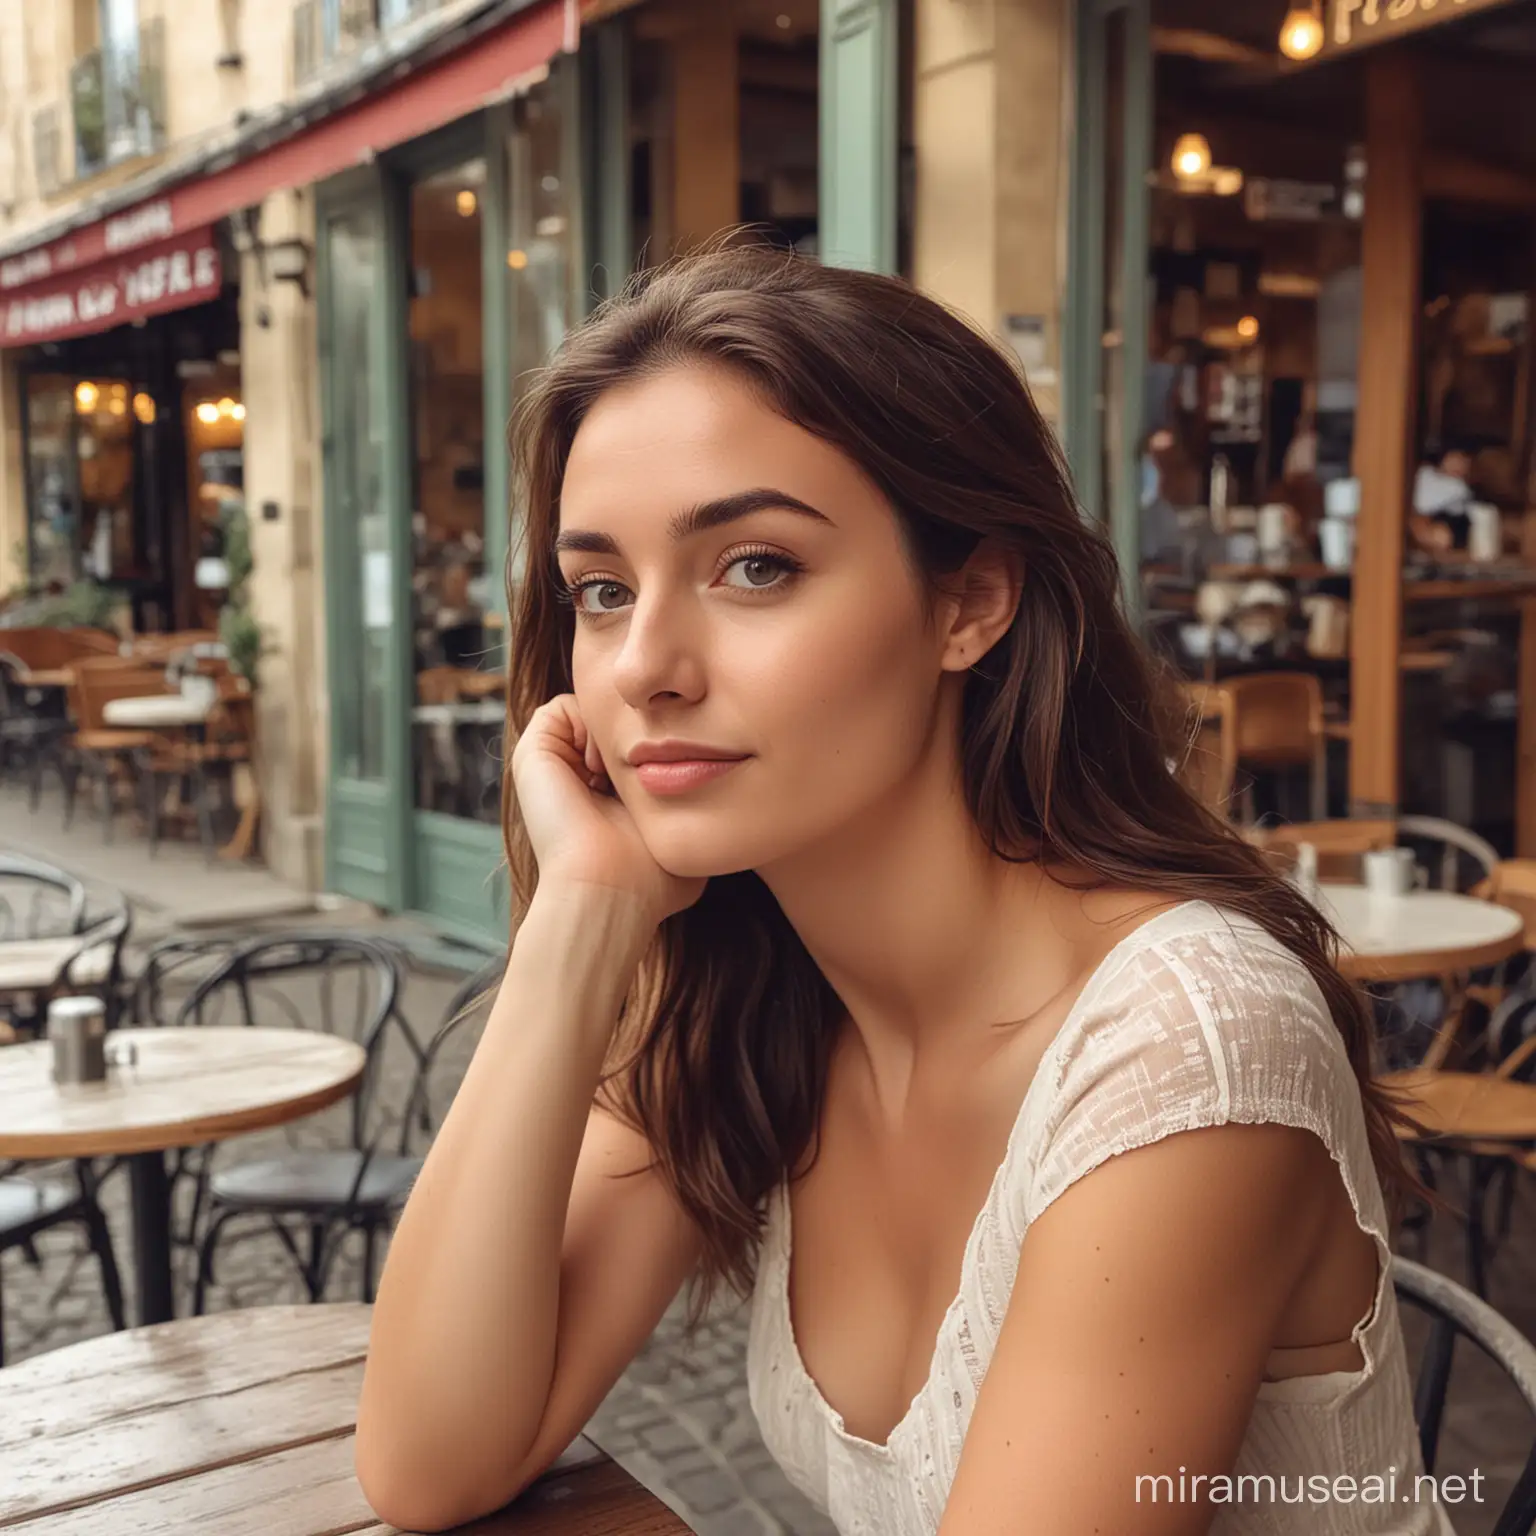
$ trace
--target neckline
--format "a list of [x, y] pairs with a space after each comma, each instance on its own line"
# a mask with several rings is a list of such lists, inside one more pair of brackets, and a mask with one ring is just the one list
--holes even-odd
[[956, 1292], [938, 1324], [928, 1371], [903, 1414], [881, 1444], [849, 1432], [842, 1415], [828, 1402], [804, 1361], [795, 1331], [791, 1301], [791, 1275], [793, 1251], [793, 1219], [787, 1178], [779, 1184], [777, 1299], [792, 1371], [820, 1414], [842, 1443], [882, 1459], [890, 1459], [896, 1441], [907, 1434], [921, 1404], [933, 1386], [941, 1345], [964, 1303], [967, 1275], [974, 1264], [983, 1224], [996, 1201], [1002, 1181], [1015, 1160], [1017, 1143], [1028, 1109], [1040, 1083], [1048, 1079], [1061, 1046], [1086, 1005], [1131, 956], [1147, 946], [1149, 934], [1177, 915], [1211, 905], [1203, 900], [1189, 900], [1171, 906], [1132, 929], [1109, 950], [1091, 972], [1051, 1041], [1046, 1047], [1022, 1099], [1000, 1163], [993, 1176], [985, 1198], [974, 1219], [963, 1250]]

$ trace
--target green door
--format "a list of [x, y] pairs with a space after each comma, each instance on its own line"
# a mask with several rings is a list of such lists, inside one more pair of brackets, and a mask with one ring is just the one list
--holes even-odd
[[1151, 0], [1078, 0], [1076, 15], [1077, 78], [1071, 214], [1071, 280], [1067, 300], [1065, 438], [1083, 509], [1112, 530], [1133, 612], [1139, 605], [1140, 452], [1144, 423], [1151, 289], [1148, 259], [1153, 112], [1153, 59], [1151, 43]]
[[376, 176], [349, 178], [338, 195], [322, 197], [318, 213], [320, 349], [324, 410], [325, 559], [330, 719], [330, 781], [326, 819], [327, 883], [331, 889], [395, 910], [405, 903], [407, 879], [402, 760], [403, 723], [397, 679], [402, 669], [402, 565], [390, 493], [392, 438], [387, 385], [390, 352], [386, 215]]
[[899, 84], [897, 0], [821, 0], [819, 251], [826, 263], [888, 273], [897, 271], [898, 105]]

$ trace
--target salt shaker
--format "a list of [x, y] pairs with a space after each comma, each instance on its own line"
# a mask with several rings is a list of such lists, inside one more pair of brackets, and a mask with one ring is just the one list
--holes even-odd
[[55, 1082], [62, 1084], [81, 1084], [105, 1081], [106, 1077], [105, 1042], [105, 1006], [100, 999], [92, 997], [62, 997], [52, 1001], [48, 1007], [47, 1030], [53, 1049], [53, 1073]]

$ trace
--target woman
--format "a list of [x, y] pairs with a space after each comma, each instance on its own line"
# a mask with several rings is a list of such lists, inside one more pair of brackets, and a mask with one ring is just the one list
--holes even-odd
[[507, 1502], [578, 1433], [688, 1277], [754, 1288], [749, 1386], [766, 1441], [790, 1476], [844, 1531], [896, 1536], [1228, 1531], [1439, 1532], [1429, 1505], [1265, 1501], [1218, 1509], [1197, 1477], [1399, 1477], [1418, 1465], [1379, 1178], [1400, 1180], [1389, 1109], [1367, 1078], [1368, 1024], [1359, 999], [1331, 967], [1324, 921], [1174, 780], [1180, 725], [1163, 717], [1146, 659], [1117, 605], [1117, 568], [1102, 534], [1080, 518], [1053, 439], [1003, 356], [949, 313], [896, 281], [737, 248], [665, 269], [577, 333], [534, 390], [521, 425], [528, 541], [514, 624], [507, 840], [522, 921], [485, 1034], [400, 1223], [380, 1288], [358, 1426], [358, 1475], [383, 1519], [435, 1530]]

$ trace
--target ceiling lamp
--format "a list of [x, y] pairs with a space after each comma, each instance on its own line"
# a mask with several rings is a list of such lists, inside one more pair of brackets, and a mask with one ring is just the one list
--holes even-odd
[[1254, 315], [1245, 315], [1237, 324], [1236, 330], [1238, 334], [1244, 341], [1251, 342], [1257, 340], [1261, 329], [1259, 320]]
[[456, 199], [456, 207], [459, 214], [465, 218], [473, 217], [478, 209], [478, 199], [474, 191], [466, 188], [458, 192]]
[[156, 419], [156, 405], [152, 396], [145, 392], [138, 392], [133, 398], [133, 405], [134, 415], [141, 424], [152, 425]]
[[1321, 52], [1325, 38], [1323, 21], [1318, 9], [1317, 0], [1310, 4], [1293, 6], [1283, 22], [1279, 40], [1280, 51], [1288, 58], [1298, 62], [1310, 61]]
[[217, 423], [219, 419], [219, 409], [217, 404], [211, 401], [204, 401], [196, 407], [195, 414], [198, 421], [205, 425], [212, 425]]
[[1172, 159], [1172, 168], [1182, 178], [1194, 180], [1205, 176], [1212, 166], [1212, 151], [1208, 140], [1200, 133], [1187, 133], [1180, 137], [1175, 146]]
[[74, 394], [77, 409], [82, 415], [94, 411], [100, 399], [100, 389], [93, 381], [85, 380], [77, 384]]

